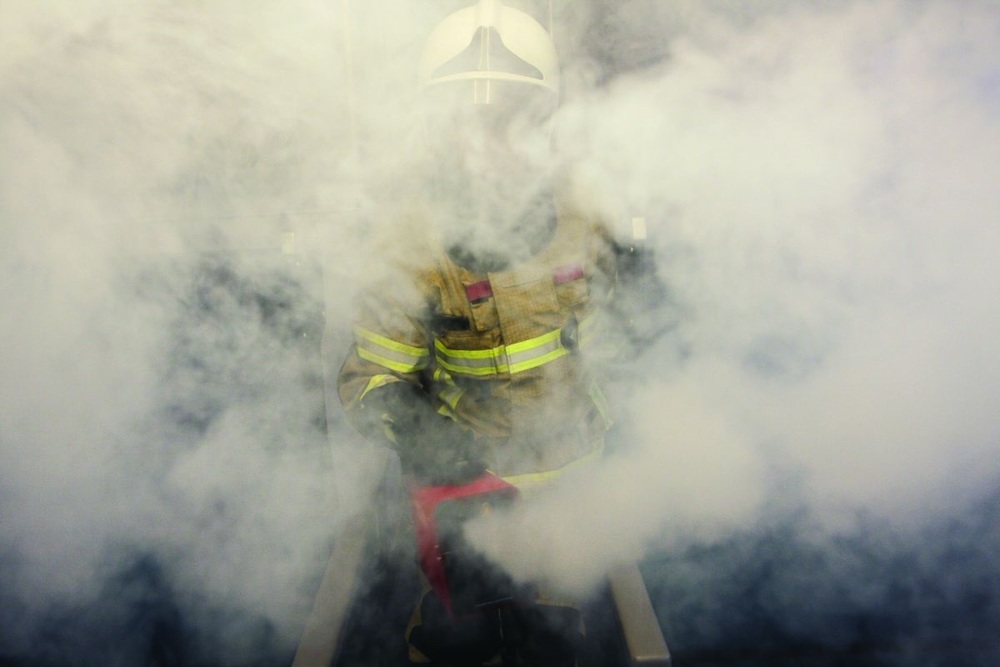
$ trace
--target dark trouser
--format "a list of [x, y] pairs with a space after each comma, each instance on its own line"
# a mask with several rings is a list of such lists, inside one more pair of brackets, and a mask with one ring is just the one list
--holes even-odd
[[498, 606], [459, 618], [450, 618], [436, 594], [426, 593], [414, 613], [407, 636], [411, 649], [411, 660], [452, 667], [489, 664], [524, 667], [572, 667], [576, 660], [576, 652], [582, 638], [581, 612], [573, 607], [535, 603]]

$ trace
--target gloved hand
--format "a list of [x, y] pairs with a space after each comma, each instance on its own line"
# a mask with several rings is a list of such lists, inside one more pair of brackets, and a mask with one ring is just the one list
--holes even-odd
[[646, 349], [677, 324], [675, 309], [671, 307], [671, 297], [666, 285], [661, 279], [657, 271], [656, 260], [652, 248], [640, 245], [616, 245], [617, 279], [617, 297], [609, 306], [628, 341], [628, 348], [623, 348], [625, 358], [632, 358]]
[[[416, 447], [409, 450], [410, 454], [403, 454], [406, 450], [402, 445], [399, 449], [401, 464], [404, 471], [422, 484], [435, 486], [446, 485], [460, 485], [469, 483], [484, 473], [487, 467], [484, 461], [468, 445], [449, 446], [437, 441], [438, 446], [434, 447], [435, 442], [429, 442], [430, 447]], [[425, 450], [435, 450], [430, 452]]]
[[386, 385], [373, 391], [371, 397], [366, 399], [366, 409], [379, 410], [391, 430], [404, 474], [411, 476], [421, 483], [431, 485], [462, 484], [472, 481], [487, 469], [470, 432], [451, 419], [437, 413], [428, 397], [419, 387], [400, 382]]

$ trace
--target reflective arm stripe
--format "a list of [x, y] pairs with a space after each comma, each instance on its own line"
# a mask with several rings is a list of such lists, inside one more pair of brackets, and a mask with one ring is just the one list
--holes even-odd
[[589, 390], [589, 394], [603, 421], [605, 429], [610, 429], [614, 422], [612, 418], [609, 404], [603, 392], [596, 381], [592, 381]]
[[396, 341], [361, 327], [355, 327], [354, 332], [357, 351], [361, 358], [402, 374], [417, 372], [426, 367], [429, 361], [429, 351], [423, 348], [409, 345]]
[[457, 418], [454, 412], [459, 401], [465, 392], [465, 389], [458, 387], [449, 373], [444, 369], [439, 366], [434, 369], [432, 375], [434, 382], [444, 386], [437, 392], [437, 396], [441, 403], [437, 411], [440, 414], [457, 420]]
[[541, 366], [569, 353], [563, 346], [561, 340], [562, 329], [558, 329], [541, 336], [506, 346], [511, 374]]
[[488, 376], [507, 371], [508, 366], [504, 346], [482, 350], [454, 350], [445, 346], [440, 340], [435, 340], [436, 358], [439, 365], [451, 373], [475, 376]]
[[601, 317], [600, 311], [594, 311], [579, 320], [579, 344], [583, 347], [587, 347], [593, 338], [593, 333], [595, 329], [599, 329], [600, 325]]
[[364, 348], [358, 347], [357, 350], [358, 354], [361, 358], [391, 370], [404, 374], [412, 373], [421, 370], [424, 366], [417, 366], [398, 362], [393, 360], [370, 352]]
[[368, 393], [377, 388], [394, 382], [399, 382], [403, 380], [393, 375], [385, 374], [379, 374], [371, 377], [365, 388], [362, 392], [358, 400], [363, 401], [364, 398]]
[[458, 402], [465, 392], [464, 389], [457, 387], [449, 387], [438, 393], [439, 399], [453, 411], [456, 407]]
[[436, 367], [433, 371], [432, 377], [435, 382], [441, 383], [451, 387], [456, 387], [455, 382], [448, 372], [442, 368]]
[[503, 480], [517, 487], [523, 491], [525, 487], [531, 487], [549, 482], [571, 470], [596, 462], [603, 454], [603, 442], [599, 447], [577, 459], [559, 468], [547, 471], [509, 475], [502, 476]]
[[562, 357], [568, 353], [561, 343], [561, 329], [556, 329], [540, 336], [516, 343], [480, 350], [455, 350], [447, 347], [439, 340], [435, 340], [436, 358], [439, 365], [448, 371], [457, 374], [481, 377], [507, 373], [514, 374], [538, 367]]

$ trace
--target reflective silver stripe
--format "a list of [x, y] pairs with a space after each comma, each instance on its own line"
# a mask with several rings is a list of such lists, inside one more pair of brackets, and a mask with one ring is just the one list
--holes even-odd
[[454, 350], [447, 347], [438, 338], [435, 342], [436, 357], [437, 363], [451, 373], [475, 376], [488, 376], [507, 371], [508, 366], [506, 356], [505, 346], [480, 350]]
[[456, 386], [453, 379], [447, 371], [440, 367], [436, 367], [433, 372], [433, 380], [451, 387]]
[[464, 389], [457, 387], [448, 387], [438, 393], [439, 399], [451, 409], [455, 409], [458, 402], [465, 392]]
[[372, 390], [394, 382], [401, 382], [402, 380], [394, 375], [382, 374], [378, 374], [371, 377], [365, 388], [360, 395], [359, 400], [363, 400], [366, 395]]
[[436, 359], [439, 365], [453, 373], [481, 377], [507, 373], [514, 374], [544, 365], [567, 354], [561, 340], [562, 329], [556, 329], [540, 336], [516, 343], [480, 350], [457, 350], [449, 348], [440, 340], [435, 341]]
[[426, 367], [429, 361], [429, 351], [423, 348], [413, 346], [398, 342], [361, 327], [355, 327], [355, 341], [358, 354], [364, 359], [389, 369], [402, 373], [411, 373], [419, 371]]
[[562, 330], [558, 329], [541, 336], [519, 343], [508, 345], [507, 350], [509, 367], [512, 374], [538, 367], [556, 359], [568, 353], [562, 344], [561, 337]]

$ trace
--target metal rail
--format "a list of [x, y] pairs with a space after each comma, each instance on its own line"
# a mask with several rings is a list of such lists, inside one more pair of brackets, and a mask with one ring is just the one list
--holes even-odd
[[390, 467], [388, 453], [376, 452], [371, 476], [372, 482], [361, 505], [365, 509], [357, 515], [349, 519], [335, 541], [330, 558], [319, 586], [312, 610], [308, 618], [291, 667], [331, 667], [342, 642], [342, 637], [354, 599], [361, 587], [360, 580], [363, 569], [363, 559], [371, 541], [371, 529], [374, 519], [378, 492]]
[[[368, 510], [352, 518], [338, 537], [318, 589], [313, 608], [307, 621], [291, 667], [332, 667], [338, 661], [349, 620], [358, 597], [364, 595], [362, 581], [366, 558], [372, 548], [377, 548], [372, 541], [372, 526], [375, 519], [375, 503], [381, 484], [377, 481], [373, 486]], [[647, 589], [637, 566], [631, 563], [610, 573], [608, 579], [609, 606], [613, 608], [614, 624], [620, 636], [621, 656], [615, 663], [632, 667], [671, 667], [671, 656], [651, 603]], [[384, 463], [375, 478], [380, 480], [386, 469]]]
[[314, 604], [292, 663], [292, 667], [328, 667], [332, 664], [341, 641], [341, 637], [350, 607], [358, 588], [358, 575], [368, 536], [368, 512], [352, 519], [335, 544], [316, 596]]
[[609, 577], [610, 591], [630, 661], [630, 665], [637, 667], [669, 667], [671, 663], [670, 653], [655, 614], [645, 584], [636, 564], [630, 564], [613, 571]]

